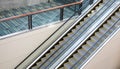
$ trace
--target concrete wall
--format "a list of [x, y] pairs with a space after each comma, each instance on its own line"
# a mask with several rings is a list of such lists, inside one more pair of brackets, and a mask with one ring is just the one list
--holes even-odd
[[18, 7], [31, 5], [38, 4], [41, 2], [46, 2], [48, 0], [0, 0], [0, 10], [14, 8], [18, 8]]
[[33, 31], [22, 34], [12, 37], [6, 39], [0, 40], [0, 69], [15, 69], [13, 68], [17, 65], [27, 56], [35, 49], [47, 38], [48, 38], [48, 36], [52, 34], [62, 23], [57, 24], [53, 25], [43, 28]]
[[115, 35], [114, 38], [111, 39], [103, 48], [87, 65], [82, 69], [120, 69], [120, 32], [119, 30], [118, 34]]

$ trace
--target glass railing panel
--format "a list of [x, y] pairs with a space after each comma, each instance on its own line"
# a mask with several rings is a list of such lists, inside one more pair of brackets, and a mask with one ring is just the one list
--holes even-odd
[[24, 31], [22, 30], [27, 30], [28, 28], [28, 18], [26, 17], [21, 17], [23, 18], [19, 18], [6, 21], [0, 22], [0, 34], [1, 36], [11, 34], [17, 32]]
[[64, 19], [69, 18], [72, 16], [76, 16], [72, 14], [76, 13], [75, 12], [74, 6], [69, 6], [71, 7], [65, 7], [64, 10], [64, 14], [63, 12], [64, 16], [63, 17]]
[[59, 21], [60, 17], [59, 18], [60, 12], [60, 10], [59, 9], [55, 9], [57, 10], [48, 11], [37, 14], [32, 15], [32, 23], [33, 27], [43, 26], [44, 24], [44, 26], [47, 25], [55, 23], [55, 21]]

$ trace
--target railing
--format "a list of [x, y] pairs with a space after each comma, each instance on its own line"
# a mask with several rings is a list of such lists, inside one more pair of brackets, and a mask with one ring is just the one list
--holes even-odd
[[79, 4], [81, 4], [82, 1], [78, 1], [80, 2], [76, 2], [68, 4], [63, 5], [50, 8], [41, 10], [34, 12], [30, 12], [28, 13], [15, 16], [13, 16], [6, 18], [0, 19], [0, 22], [6, 21], [19, 18], [26, 17], [27, 15], [28, 19], [28, 29], [32, 29], [32, 15], [33, 15], [45, 12], [54, 10], [59, 9], [60, 9], [60, 20], [63, 20], [63, 14], [64, 16], [63, 12], [64, 14], [64, 8], [67, 7]]
[[[57, 37], [53, 37], [57, 35], [58, 37], [61, 36], [61, 34], [58, 35], [56, 33], [58, 33], [58, 31], [60, 31], [63, 28], [63, 26], [65, 26], [65, 24], [68, 24], [68, 21], [76, 14], [76, 12], [79, 12], [79, 13], [81, 12], [81, 7], [82, 7], [82, 5], [79, 6], [80, 7], [80, 9], [79, 9], [80, 10], [75, 12], [73, 15], [64, 23], [57, 30], [47, 38], [39, 47], [34, 50], [30, 55], [27, 56], [16, 68], [16, 69], [19, 68], [19, 67], [22, 63], [28, 59], [28, 57], [30, 57], [33, 53], [36, 52], [36, 50], [39, 50], [39, 48], [40, 46], [46, 46], [46, 45], [50, 45], [50, 46], [53, 45], [54, 43], [56, 43], [56, 39]], [[60, 20], [63, 20], [63, 15], [62, 15], [64, 11], [64, 9], [65, 7], [68, 7], [73, 5], [77, 5], [82, 3], [82, 1], [79, 2], [74, 2], [74, 3], [66, 4], [67, 5], [57, 6], [57, 7], [49, 8], [49, 9], [41, 10], [41, 11], [35, 12], [31, 14], [31, 13], [29, 13], [29, 17], [31, 19], [31, 16], [30, 15], [33, 15], [33, 14], [38, 14], [38, 13], [46, 12], [46, 11], [51, 11], [51, 10], [60, 9], [61, 13], [60, 13]], [[47, 41], [50, 40], [54, 38], [54, 40], [53, 40], [50, 43]], [[89, 4], [87, 4], [83, 6], [88, 6]], [[22, 16], [23, 18], [25, 15]], [[61, 39], [59, 38], [58, 40]], [[28, 16], [28, 14], [26, 14]], [[19, 17], [21, 17], [20, 15]], [[34, 56], [36, 58], [36, 56]], [[63, 30], [65, 30], [63, 29]], [[53, 35], [55, 35], [53, 36]], [[90, 0], [89, 0], [90, 1]], [[93, 1], [93, 0], [92, 1]], [[90, 3], [91, 4], [91, 3]], [[4, 21], [4, 20], [3, 20]], [[31, 25], [30, 26], [31, 26]], [[30, 28], [30, 27], [29, 27]], [[52, 44], [51, 44], [52, 43]]]

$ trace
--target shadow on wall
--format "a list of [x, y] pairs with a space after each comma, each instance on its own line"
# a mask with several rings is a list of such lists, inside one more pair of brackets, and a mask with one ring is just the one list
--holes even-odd
[[117, 69], [120, 69], [120, 59], [119, 61], [119, 65]]
[[116, 69], [120, 69], [120, 59], [119, 58], [118, 63], [119, 65], [117, 65]]
[[120, 69], [120, 65], [119, 67], [116, 69]]

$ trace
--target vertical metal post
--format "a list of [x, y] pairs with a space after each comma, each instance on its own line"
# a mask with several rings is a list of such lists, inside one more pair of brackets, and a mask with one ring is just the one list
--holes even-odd
[[61, 8], [60, 11], [60, 20], [63, 20], [64, 12], [64, 8]]
[[95, 0], [90, 0], [89, 2], [90, 6], [94, 1]]
[[76, 10], [76, 4], [75, 7], [74, 11], [76, 12], [77, 8]]
[[[75, 7], [74, 8], [74, 12], [76, 12], [76, 5], [74, 5]], [[73, 0], [73, 2], [77, 2], [74, 0]]]
[[29, 15], [28, 18], [28, 29], [32, 29], [32, 15]]
[[79, 6], [78, 15], [80, 15], [82, 11], [82, 4], [83, 4], [82, 2]]

